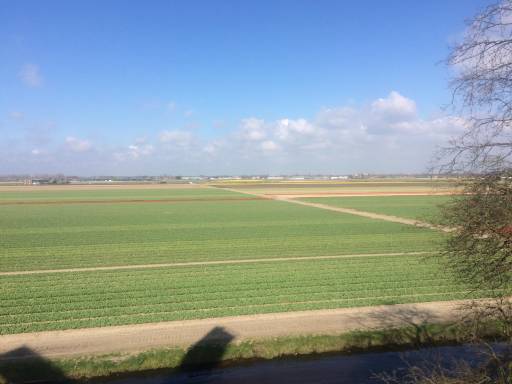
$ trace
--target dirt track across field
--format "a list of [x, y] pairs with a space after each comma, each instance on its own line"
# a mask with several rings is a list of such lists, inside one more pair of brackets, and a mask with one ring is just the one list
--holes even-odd
[[220, 327], [233, 336], [235, 343], [244, 340], [294, 336], [339, 334], [356, 330], [379, 329], [429, 323], [447, 323], [456, 321], [461, 314], [460, 308], [464, 301], [424, 303], [309, 311], [216, 318], [200, 320], [179, 321], [121, 326], [9, 335], [0, 336], [0, 355], [24, 347], [45, 357], [56, 357], [137, 352], [156, 348], [177, 347], [189, 347], [201, 339], [215, 327]]
[[[381, 214], [349, 208], [336, 207], [319, 203], [315, 203], [299, 200], [297, 198], [312, 197], [318, 197], [311, 194], [307, 195], [295, 194], [288, 194], [284, 195], [274, 194], [263, 194], [248, 192], [241, 190], [229, 188], [224, 189], [239, 193], [244, 193], [248, 195], [259, 197], [268, 198], [275, 200], [322, 209], [365, 217], [373, 219], [388, 221], [403, 224], [443, 231], [446, 232], [450, 232], [451, 228], [440, 227], [424, 222], [412, 219], [389, 215]], [[401, 193], [400, 195], [405, 195], [405, 193]], [[368, 194], [367, 196], [376, 196]], [[322, 195], [321, 197], [326, 197], [326, 195]], [[431, 194], [423, 194], [426, 195], [433, 195]]]
[[381, 214], [374, 213], [372, 212], [362, 211], [350, 208], [335, 207], [325, 204], [308, 202], [299, 200], [279, 197], [275, 197], [276, 200], [285, 201], [291, 203], [307, 206], [328, 210], [337, 212], [350, 214], [369, 218], [388, 221], [403, 224], [443, 231], [449, 232], [449, 228], [442, 228], [428, 223], [396, 216]]
[[30, 270], [18, 271], [0, 272], [0, 276], [7, 276], [30, 275], [36, 274], [59, 273], [89, 272], [113, 270], [147, 269], [197, 266], [218, 265], [231, 264], [244, 264], [295, 261], [322, 260], [368, 257], [401, 256], [422, 255], [431, 254], [431, 252], [396, 252], [394, 253], [351, 254], [343, 255], [337, 255], [293, 257], [267, 258], [252, 259], [226, 260], [188, 262], [163, 263], [155, 264], [120, 265], [116, 266], [92, 267], [74, 268], [69, 268], [42, 270]]

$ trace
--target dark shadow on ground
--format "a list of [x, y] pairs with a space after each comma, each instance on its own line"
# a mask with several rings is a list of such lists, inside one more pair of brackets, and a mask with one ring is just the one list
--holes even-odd
[[57, 366], [37, 353], [26, 347], [21, 347], [0, 355], [0, 380], [10, 384], [38, 382], [36, 383], [74, 383], [74, 380], [67, 377], [64, 374]]
[[190, 373], [199, 370], [203, 372], [212, 370], [219, 366], [226, 351], [229, 345], [233, 341], [234, 336], [222, 327], [214, 327], [214, 328], [188, 349], [178, 368], [178, 371]]
[[456, 329], [454, 326], [456, 322], [446, 323], [445, 320], [433, 311], [411, 307], [407, 308], [387, 307], [376, 307], [374, 312], [367, 315], [366, 318], [375, 324], [378, 324], [378, 328], [388, 330], [382, 334], [383, 340], [379, 340], [389, 348], [395, 345], [400, 345], [407, 344], [412, 347], [416, 347], [432, 345], [441, 345], [449, 340], [453, 345], [455, 335], [451, 333]]

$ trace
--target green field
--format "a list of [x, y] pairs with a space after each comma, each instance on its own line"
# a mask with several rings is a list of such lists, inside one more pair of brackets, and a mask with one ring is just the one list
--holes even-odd
[[432, 251], [440, 237], [437, 232], [391, 223], [269, 200], [245, 201], [201, 201], [196, 202], [162, 203], [141, 203], [38, 205], [0, 205], [0, 232], [3, 236], [0, 251], [0, 271], [5, 271], [159, 263], [257, 258], [396, 252]]
[[174, 199], [178, 200], [183, 199], [226, 198], [247, 198], [248, 196], [243, 194], [212, 188], [192, 188], [146, 189], [122, 189], [122, 187], [109, 189], [94, 189], [90, 190], [82, 189], [72, 189], [72, 187], [68, 190], [52, 190], [51, 187], [46, 190], [36, 189], [38, 190], [18, 191], [0, 191], [0, 204], [4, 204], [12, 202], [58, 201], [109, 200], [113, 201], [126, 200], [161, 200]]
[[453, 197], [432, 195], [430, 196], [358, 196], [336, 197], [308, 198], [303, 198], [301, 200], [329, 205], [336, 207], [350, 208], [365, 211], [402, 217], [427, 221], [435, 221], [439, 214], [441, 205], [448, 202]]
[[[437, 259], [426, 254], [435, 254], [443, 235], [435, 231], [271, 200], [239, 200], [240, 195], [229, 191], [204, 188], [178, 191], [168, 190], [166, 196], [193, 196], [198, 201], [144, 202], [80, 203], [99, 195], [94, 191], [48, 191], [39, 204], [0, 204], [0, 334], [99, 326], [258, 313], [453, 299], [466, 297], [468, 290], [456, 283], [440, 266]], [[97, 270], [26, 274], [31, 271], [71, 268], [88, 268], [137, 265], [135, 269]], [[143, 265], [184, 262], [206, 262], [231, 261], [222, 265], [170, 265], [150, 269]], [[333, 259], [271, 261], [276, 258], [325, 256], [360, 255]], [[32, 201], [34, 192], [16, 192], [16, 196], [1, 196], [0, 200]], [[427, 252], [421, 255], [363, 256], [368, 253]], [[126, 191], [109, 192], [109, 198], [123, 200]], [[43, 201], [60, 200], [64, 204], [47, 204]], [[153, 191], [142, 191], [138, 196], [153, 195]], [[250, 263], [236, 263], [248, 259], [259, 259]], [[219, 192], [227, 198], [215, 200]]]
[[0, 333], [16, 333], [43, 330], [101, 326], [258, 313], [313, 309], [454, 299], [464, 297], [466, 289], [456, 284], [434, 263], [415, 256], [381, 257], [352, 258], [354, 259], [261, 263], [246, 265], [201, 266], [145, 270], [111, 271], [15, 276], [2, 276], [0, 316]]

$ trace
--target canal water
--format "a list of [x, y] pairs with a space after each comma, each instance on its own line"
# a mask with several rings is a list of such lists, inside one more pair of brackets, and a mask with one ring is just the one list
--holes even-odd
[[448, 369], [454, 366], [455, 360], [463, 358], [473, 364], [482, 359], [482, 351], [473, 346], [465, 345], [462, 346], [449, 346], [426, 348], [418, 350], [395, 352], [364, 353], [349, 355], [320, 355], [313, 357], [290, 358], [265, 361], [259, 361], [220, 368], [204, 369], [191, 372], [171, 373], [155, 373], [130, 377], [113, 378], [100, 382], [107, 384], [195, 384], [203, 383], [216, 384], [304, 384], [308, 383], [329, 384], [372, 384], [384, 382], [375, 376], [383, 372], [394, 373], [401, 376], [406, 372], [408, 364], [419, 365], [439, 362]]

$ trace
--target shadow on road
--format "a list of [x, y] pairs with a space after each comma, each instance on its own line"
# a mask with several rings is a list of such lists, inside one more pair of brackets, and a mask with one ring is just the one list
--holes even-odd
[[197, 370], [206, 371], [210, 371], [219, 366], [226, 351], [229, 345], [233, 341], [234, 336], [222, 327], [215, 327], [197, 342], [189, 348], [181, 362], [178, 370], [184, 372], [191, 372]]
[[[73, 383], [77, 384], [80, 380], [74, 380], [66, 376], [60, 368], [50, 361], [29, 348], [25, 347], [21, 347], [0, 355], [0, 383], [7, 383], [11, 384], [22, 383]], [[196, 343], [189, 348], [175, 371], [182, 374], [186, 377], [197, 374], [203, 376], [208, 376], [210, 372], [220, 365], [229, 345], [235, 337], [222, 327], [214, 327]]]
[[74, 380], [66, 377], [62, 371], [50, 361], [46, 359], [37, 353], [26, 347], [21, 347], [0, 355], [0, 382], [10, 383], [27, 383], [31, 382], [44, 383], [52, 383], [56, 382], [63, 383], [74, 383]]
[[[454, 324], [448, 323], [434, 311], [410, 307], [412, 308], [388, 308], [377, 311], [369, 316], [380, 323], [383, 328], [403, 327], [400, 334], [401, 341], [407, 340], [417, 346], [434, 343], [439, 336], [432, 332], [444, 332]], [[428, 327], [433, 324], [438, 324], [437, 328]], [[393, 342], [392, 339], [387, 342]], [[391, 337], [394, 334], [390, 333]]]

